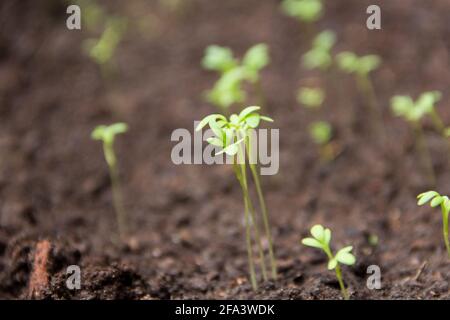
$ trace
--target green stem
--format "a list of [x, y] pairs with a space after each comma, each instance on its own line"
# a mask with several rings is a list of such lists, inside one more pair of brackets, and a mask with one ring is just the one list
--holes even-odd
[[416, 121], [414, 122], [413, 123], [415, 136], [416, 138], [416, 144], [420, 154], [421, 154], [422, 161], [428, 176], [429, 181], [433, 186], [436, 182], [436, 178], [431, 158], [426, 142], [423, 130], [420, 123]]
[[448, 221], [449, 213], [445, 208], [444, 205], [441, 205], [442, 210], [443, 222], [443, 232], [444, 240], [447, 251], [449, 257], [450, 259], [450, 251], [449, 232], [449, 225]]
[[[263, 220], [266, 236], [268, 240], [269, 246], [269, 255], [271, 266], [272, 276], [276, 281], [277, 277], [277, 266], [273, 248], [273, 241], [270, 229], [270, 225], [265, 201], [261, 186], [259, 177], [256, 166], [249, 161], [249, 164], [255, 184], [259, 201], [260, 207], [262, 212]], [[251, 143], [249, 138], [247, 138], [247, 150], [250, 155], [251, 149]]]
[[342, 276], [341, 270], [338, 262], [335, 269], [336, 275], [336, 276], [338, 280], [342, 294], [345, 300], [349, 300], [349, 295], [343, 281]]
[[113, 204], [116, 214], [117, 223], [119, 234], [122, 239], [126, 236], [128, 232], [127, 223], [126, 213], [124, 207], [122, 195], [118, 173], [117, 168], [117, 163], [112, 144], [104, 144], [104, 151], [106, 160], [108, 164], [110, 177], [112, 188]]

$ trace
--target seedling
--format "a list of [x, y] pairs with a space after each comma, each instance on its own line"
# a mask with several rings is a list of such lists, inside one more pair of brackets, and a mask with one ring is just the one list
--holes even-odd
[[313, 88], [303, 87], [299, 89], [297, 96], [297, 101], [301, 104], [307, 108], [312, 109], [316, 109], [321, 107], [324, 101], [325, 97], [325, 92], [320, 88]]
[[107, 19], [105, 29], [99, 39], [87, 39], [85, 42], [85, 47], [88, 51], [89, 55], [100, 67], [104, 76], [107, 77], [111, 72], [112, 68], [111, 61], [127, 27], [127, 21], [123, 18], [111, 17]]
[[83, 20], [84, 24], [88, 31], [92, 32], [96, 31], [99, 26], [105, 21], [106, 15], [102, 7], [94, 0], [77, 0], [76, 3], [81, 7], [83, 15]]
[[319, 146], [320, 156], [324, 162], [328, 162], [333, 160], [336, 156], [336, 151], [334, 146], [331, 141], [332, 135], [333, 134], [331, 125], [324, 121], [313, 122], [309, 128], [310, 135], [314, 142]]
[[270, 61], [267, 44], [257, 44], [248, 50], [241, 61], [235, 58], [231, 49], [214, 45], [207, 47], [202, 63], [204, 69], [215, 71], [219, 73], [220, 77], [212, 89], [205, 94], [208, 101], [218, 107], [221, 111], [226, 113], [231, 105], [244, 102], [246, 100], [247, 94], [243, 87], [244, 82], [248, 82], [252, 84], [260, 104], [264, 105], [264, 96], [262, 90], [260, 76], [260, 72]]
[[334, 256], [330, 248], [331, 234], [331, 230], [320, 225], [314, 225], [310, 230], [312, 237], [302, 239], [302, 243], [307, 246], [320, 249], [324, 251], [328, 258], [328, 270], [335, 270], [336, 276], [340, 286], [342, 294], [345, 300], [349, 300], [349, 295], [343, 281], [341, 269], [339, 264], [351, 265], [355, 265], [356, 260], [355, 256], [351, 252], [353, 248], [352, 246], [347, 246], [341, 249]]
[[310, 70], [315, 69], [327, 70], [332, 64], [333, 60], [331, 54], [331, 50], [336, 42], [336, 36], [334, 32], [327, 30], [325, 30], [315, 37], [314, 41], [313, 39], [312, 49], [305, 53], [302, 58], [304, 67]]
[[117, 159], [114, 150], [114, 144], [115, 136], [119, 134], [124, 133], [128, 130], [128, 126], [124, 123], [116, 123], [108, 126], [102, 125], [98, 126], [93, 130], [91, 135], [92, 139], [103, 141], [103, 146], [104, 156], [108, 166], [112, 186], [113, 196], [113, 202], [116, 213], [117, 223], [119, 231], [119, 235], [123, 238], [127, 233], [127, 220], [126, 213], [124, 208], [117, 166]]
[[437, 131], [441, 133], [444, 138], [446, 137], [446, 129], [441, 119], [435, 110], [435, 103], [441, 99], [441, 93], [437, 91], [423, 92], [415, 102], [410, 96], [394, 96], [391, 100], [391, 107], [394, 115], [404, 118], [410, 124], [414, 131], [417, 148], [421, 154], [424, 165], [426, 168], [431, 182], [435, 183], [435, 175], [429, 150], [426, 142], [421, 120], [427, 115], [429, 115], [433, 121]]
[[323, 5], [321, 0], [283, 0], [281, 5], [284, 13], [289, 16], [294, 17], [305, 23], [313, 23], [320, 19], [323, 13]]
[[347, 73], [355, 75], [357, 84], [360, 91], [366, 98], [368, 106], [373, 115], [377, 117], [378, 123], [382, 130], [383, 124], [382, 115], [377, 105], [378, 105], [376, 96], [373, 84], [370, 78], [370, 73], [378, 68], [381, 64], [381, 59], [379, 56], [375, 55], [357, 56], [356, 54], [346, 51], [348, 52], [343, 52], [337, 55], [337, 62], [340, 69]]
[[271, 118], [259, 114], [260, 107], [256, 106], [252, 106], [244, 109], [238, 114], [233, 114], [227, 119], [224, 115], [218, 114], [213, 114], [206, 117], [198, 124], [196, 131], [201, 131], [207, 124], [213, 132], [215, 136], [208, 139], [208, 143], [216, 147], [218, 151], [216, 155], [224, 153], [233, 158], [233, 167], [236, 177], [239, 182], [243, 192], [244, 205], [245, 211], [246, 241], [251, 283], [254, 290], [257, 290], [258, 286], [256, 278], [255, 265], [253, 256], [251, 230], [253, 228], [260, 258], [260, 264], [264, 280], [267, 280], [267, 273], [263, 248], [258, 224], [254, 207], [250, 195], [247, 177], [247, 161], [251, 172], [255, 185], [261, 211], [266, 236], [269, 246], [269, 255], [272, 277], [277, 279], [277, 270], [267, 209], [263, 193], [257, 168], [254, 160], [251, 156], [251, 152], [253, 143], [252, 138], [251, 131], [257, 128], [261, 121], [274, 122]]
[[450, 201], [448, 197], [440, 195], [437, 191], [429, 191], [428, 192], [422, 193], [417, 196], [418, 200], [418, 205], [421, 206], [429, 202], [431, 207], [435, 207], [439, 206], [441, 207], [443, 223], [443, 233], [444, 241], [447, 251], [449, 257], [450, 259], [450, 254], [449, 231], [449, 225], [448, 221], [450, 209]]

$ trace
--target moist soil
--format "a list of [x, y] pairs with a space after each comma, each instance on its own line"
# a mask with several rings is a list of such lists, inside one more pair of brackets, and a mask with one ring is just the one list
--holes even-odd
[[[299, 244], [313, 224], [321, 223], [332, 229], [334, 249], [352, 243], [358, 264], [343, 271], [352, 299], [449, 299], [450, 268], [441, 233], [441, 213], [436, 209], [417, 207], [415, 195], [431, 188], [449, 194], [450, 166], [446, 141], [434, 132], [431, 123], [425, 122], [425, 133], [438, 181], [430, 184], [409, 125], [389, 113], [389, 98], [397, 93], [416, 96], [426, 90], [441, 90], [444, 96], [437, 109], [447, 124], [450, 120], [449, 92], [450, 84], [450, 2], [446, 0], [401, 0], [389, 1], [341, 0], [327, 1], [324, 17], [312, 28], [282, 14], [277, 0], [190, 0], [173, 10], [157, 1], [100, 1], [109, 13], [129, 17], [128, 29], [115, 55], [113, 72], [105, 75], [83, 50], [83, 41], [97, 34], [86, 30], [70, 31], [65, 27], [66, 7], [61, 1], [4, 1], [0, 6], [0, 298], [103, 299], [341, 299], [339, 287], [322, 253]], [[276, 119], [272, 127], [280, 129], [280, 173], [261, 178], [269, 208], [280, 279], [261, 283], [257, 293], [249, 285], [241, 191], [230, 166], [176, 165], [171, 162], [172, 130], [183, 127], [193, 132], [193, 122], [216, 110], [201, 97], [218, 76], [201, 68], [200, 62], [206, 45], [215, 44], [230, 46], [240, 57], [250, 45], [261, 42], [269, 44], [272, 63], [261, 74], [266, 103], [262, 112]], [[372, 76], [384, 124], [383, 129], [372, 126], [374, 120], [352, 77], [332, 68], [329, 72], [304, 71], [300, 63], [302, 54], [310, 47], [311, 35], [326, 28], [334, 30], [339, 37], [334, 52], [349, 50], [362, 54], [374, 53], [382, 56], [383, 64]], [[90, 132], [98, 123], [127, 122], [131, 130], [118, 138], [115, 146], [120, 161], [120, 176], [132, 235], [124, 242], [118, 241], [108, 173], [99, 142], [90, 139]], [[307, 131], [312, 120], [328, 120], [334, 126], [334, 143], [339, 151], [335, 161], [323, 162]], [[316, 112], [300, 107], [294, 96], [300, 85], [317, 85], [323, 86], [328, 94], [323, 109]], [[42, 241], [49, 242], [39, 295], [34, 294], [29, 282], [38, 265]], [[376, 3], [382, 7], [382, 30], [369, 31], [365, 26], [367, 5]], [[66, 267], [76, 263], [82, 270], [81, 290], [70, 290], [66, 286]], [[367, 289], [367, 266], [379, 265], [383, 284], [380, 290]]]

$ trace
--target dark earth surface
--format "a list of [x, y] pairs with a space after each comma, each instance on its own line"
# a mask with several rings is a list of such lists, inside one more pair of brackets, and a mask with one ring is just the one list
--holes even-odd
[[[431, 188], [448, 195], [450, 177], [447, 145], [426, 122], [426, 134], [438, 178], [435, 187], [427, 183], [409, 126], [389, 113], [389, 98], [397, 93], [416, 96], [426, 90], [442, 90], [443, 98], [436, 109], [449, 124], [450, 53], [450, 2], [446, 0], [404, 0], [384, 1], [340, 0], [326, 1], [325, 15], [315, 26], [316, 31], [331, 28], [339, 36], [334, 52], [349, 50], [362, 54], [380, 54], [384, 63], [372, 76], [385, 123], [384, 132], [373, 132], [353, 78], [336, 70], [326, 73], [304, 71], [299, 59], [312, 43], [301, 23], [282, 14], [277, 0], [191, 0], [174, 12], [155, 1], [100, 1], [109, 12], [127, 16], [131, 22], [114, 59], [117, 66], [116, 74], [106, 80], [82, 49], [82, 40], [92, 36], [86, 31], [70, 31], [65, 28], [66, 6], [63, 2], [22, 0], [0, 2], [0, 299], [30, 298], [29, 282], [37, 243], [45, 238], [52, 244], [46, 269], [50, 281], [40, 297], [55, 299], [256, 299], [342, 299], [333, 273], [327, 270], [324, 254], [299, 244], [313, 224], [321, 223], [332, 229], [335, 249], [352, 243], [358, 264], [343, 269], [352, 299], [449, 299], [450, 269], [442, 239], [440, 211], [416, 205], [415, 196]], [[193, 129], [193, 122], [216, 110], [202, 99], [202, 92], [211, 86], [217, 75], [203, 70], [200, 63], [205, 47], [210, 44], [227, 45], [239, 55], [258, 41], [269, 44], [272, 63], [261, 74], [267, 102], [263, 113], [275, 119], [273, 127], [280, 129], [280, 173], [262, 178], [270, 213], [280, 279], [263, 283], [255, 293], [248, 282], [241, 193], [230, 166], [175, 165], [170, 161], [172, 131], [177, 128]], [[125, 245], [115, 242], [116, 229], [108, 172], [99, 143], [90, 139], [90, 132], [97, 124], [126, 121], [131, 129], [117, 140], [116, 147], [127, 210], [133, 233]], [[307, 126], [316, 119], [330, 120], [336, 132], [333, 139], [343, 152], [331, 163], [320, 163], [316, 146], [309, 138]], [[315, 113], [302, 108], [294, 98], [299, 85], [320, 83], [328, 92], [323, 111]], [[368, 31], [365, 26], [367, 5], [382, 5], [382, 31]], [[82, 271], [82, 290], [68, 290], [65, 285], [67, 265], [79, 264]], [[373, 264], [381, 266], [382, 290], [368, 290], [366, 268]], [[379, 240], [376, 246], [368, 241], [374, 234]]]

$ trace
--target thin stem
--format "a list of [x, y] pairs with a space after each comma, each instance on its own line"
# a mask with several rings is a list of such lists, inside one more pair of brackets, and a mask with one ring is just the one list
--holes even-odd
[[416, 138], [416, 145], [421, 155], [422, 161], [425, 168], [427, 172], [428, 178], [430, 183], [434, 185], [436, 183], [436, 179], [432, 162], [431, 158], [426, 142], [423, 130], [420, 123], [416, 121], [417, 122], [413, 122], [415, 136]]
[[[255, 184], [259, 201], [260, 207], [262, 212], [263, 220], [266, 236], [268, 240], [269, 246], [269, 255], [271, 266], [272, 276], [276, 281], [277, 277], [277, 266], [273, 248], [273, 241], [270, 229], [270, 225], [265, 201], [261, 186], [259, 177], [256, 166], [249, 161], [249, 164]], [[251, 149], [251, 143], [249, 138], [247, 138], [247, 150], [250, 155]]]
[[449, 232], [449, 225], [448, 221], [449, 213], [442, 204], [441, 206], [442, 210], [443, 222], [443, 232], [444, 240], [447, 251], [449, 257], [450, 259], [450, 251]]
[[120, 237], [123, 238], [127, 235], [128, 231], [126, 213], [124, 207], [121, 189], [117, 168], [117, 163], [115, 155], [113, 149], [112, 144], [104, 144], [104, 151], [106, 160], [108, 164], [110, 177], [112, 188], [113, 204], [116, 214], [117, 223]]
[[343, 281], [342, 276], [341, 270], [338, 262], [335, 269], [336, 275], [336, 276], [338, 280], [342, 294], [345, 300], [349, 300], [349, 295]]

